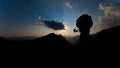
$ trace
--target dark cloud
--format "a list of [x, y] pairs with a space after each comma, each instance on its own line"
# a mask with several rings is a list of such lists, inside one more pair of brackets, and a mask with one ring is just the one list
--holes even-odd
[[105, 4], [101, 3], [99, 6], [99, 9], [104, 11], [104, 15], [103, 16], [99, 16], [98, 18], [99, 22], [99, 27], [100, 25], [102, 29], [108, 28], [118, 25], [120, 25], [120, 3], [116, 4]]
[[65, 30], [65, 24], [64, 26], [63, 22], [59, 22], [46, 20], [39, 20], [38, 26], [39, 25], [40, 25], [50, 28], [54, 30]]

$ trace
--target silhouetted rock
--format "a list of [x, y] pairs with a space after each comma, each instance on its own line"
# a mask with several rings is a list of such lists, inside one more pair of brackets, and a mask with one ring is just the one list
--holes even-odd
[[81, 48], [88, 47], [91, 41], [90, 30], [91, 26], [92, 28], [93, 22], [91, 16], [87, 14], [84, 14], [78, 18], [76, 22], [76, 26], [78, 27], [80, 32], [82, 33], [80, 33], [79, 42], [77, 44], [78, 48]]
[[82, 33], [83, 30], [83, 32], [90, 29], [92, 27], [93, 23], [91, 16], [87, 14], [84, 14], [78, 18], [76, 22], [76, 25]]

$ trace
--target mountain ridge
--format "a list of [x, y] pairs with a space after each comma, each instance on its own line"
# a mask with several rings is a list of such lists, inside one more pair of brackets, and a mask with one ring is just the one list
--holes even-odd
[[[7, 43], [3, 43], [3, 41], [0, 41], [1, 44], [4, 44], [3, 48], [4, 47], [13, 47], [17, 48], [15, 47], [20, 48], [18, 47], [23, 48], [21, 47], [25, 48], [23, 47], [28, 48], [26, 47], [30, 48], [28, 47], [32, 48], [33, 47], [37, 48], [35, 47], [44, 48], [67, 48], [71, 47], [71, 45], [66, 39], [66, 38], [61, 35], [53, 34], [55, 33], [51, 33], [45, 36], [30, 40], [12, 40], [4, 41]], [[3, 38], [0, 39], [3, 40]]]
[[[13, 48], [11, 47], [20, 48], [25, 48], [23, 47], [27, 48], [31, 47], [29, 48], [35, 48], [33, 47], [38, 48], [75, 48], [73, 47], [77, 48], [81, 48], [81, 45], [83, 48], [87, 48], [91, 49], [92, 48], [97, 49], [95, 48], [102, 49], [108, 49], [119, 48], [120, 42], [120, 26], [116, 26], [114, 27], [110, 27], [112, 28], [105, 29], [99, 32], [93, 36], [91, 36], [91, 38], [90, 42], [79, 42], [73, 46], [72, 45], [72, 44], [68, 42], [66, 38], [61, 35], [56, 35], [58, 34], [51, 33], [45, 36], [33, 39], [34, 40], [27, 40], [21, 41], [17, 40], [13, 41], [8, 41], [8, 40], [1, 37], [0, 38], [0, 44], [4, 44], [5, 45], [0, 45], [2, 47], [8, 47]], [[82, 43], [84, 44], [81, 44]]]

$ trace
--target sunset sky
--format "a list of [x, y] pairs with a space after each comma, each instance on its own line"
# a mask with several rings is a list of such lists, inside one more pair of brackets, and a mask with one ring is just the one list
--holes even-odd
[[92, 32], [97, 31], [95, 30], [105, 28], [114, 25], [118, 25], [120, 22], [120, 0], [0, 0], [0, 36], [5, 37], [16, 37], [35, 36], [37, 37], [46, 35], [50, 33], [62, 34], [64, 36], [74, 36], [80, 33], [75, 33], [73, 32], [73, 28], [76, 27], [76, 19], [80, 16], [85, 13], [87, 13], [91, 15], [94, 23], [94, 25], [99, 25], [103, 27], [101, 28], [102, 27], [94, 29], [94, 27]]

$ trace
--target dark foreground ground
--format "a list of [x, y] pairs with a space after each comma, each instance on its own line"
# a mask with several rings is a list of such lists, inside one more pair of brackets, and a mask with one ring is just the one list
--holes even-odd
[[70, 44], [66, 39], [66, 38], [60, 35], [57, 35], [53, 33], [49, 34], [46, 36], [31, 40], [27, 40], [19, 41], [21, 40], [17, 41], [17, 40], [12, 41], [2, 38], [0, 38], [0, 48], [80, 48], [95, 49], [119, 49], [120, 43], [120, 26], [115, 26], [117, 27], [111, 27], [113, 28], [106, 29], [98, 33], [92, 37], [89, 41], [90, 42], [86, 41], [88, 42], [79, 42], [74, 45]]

